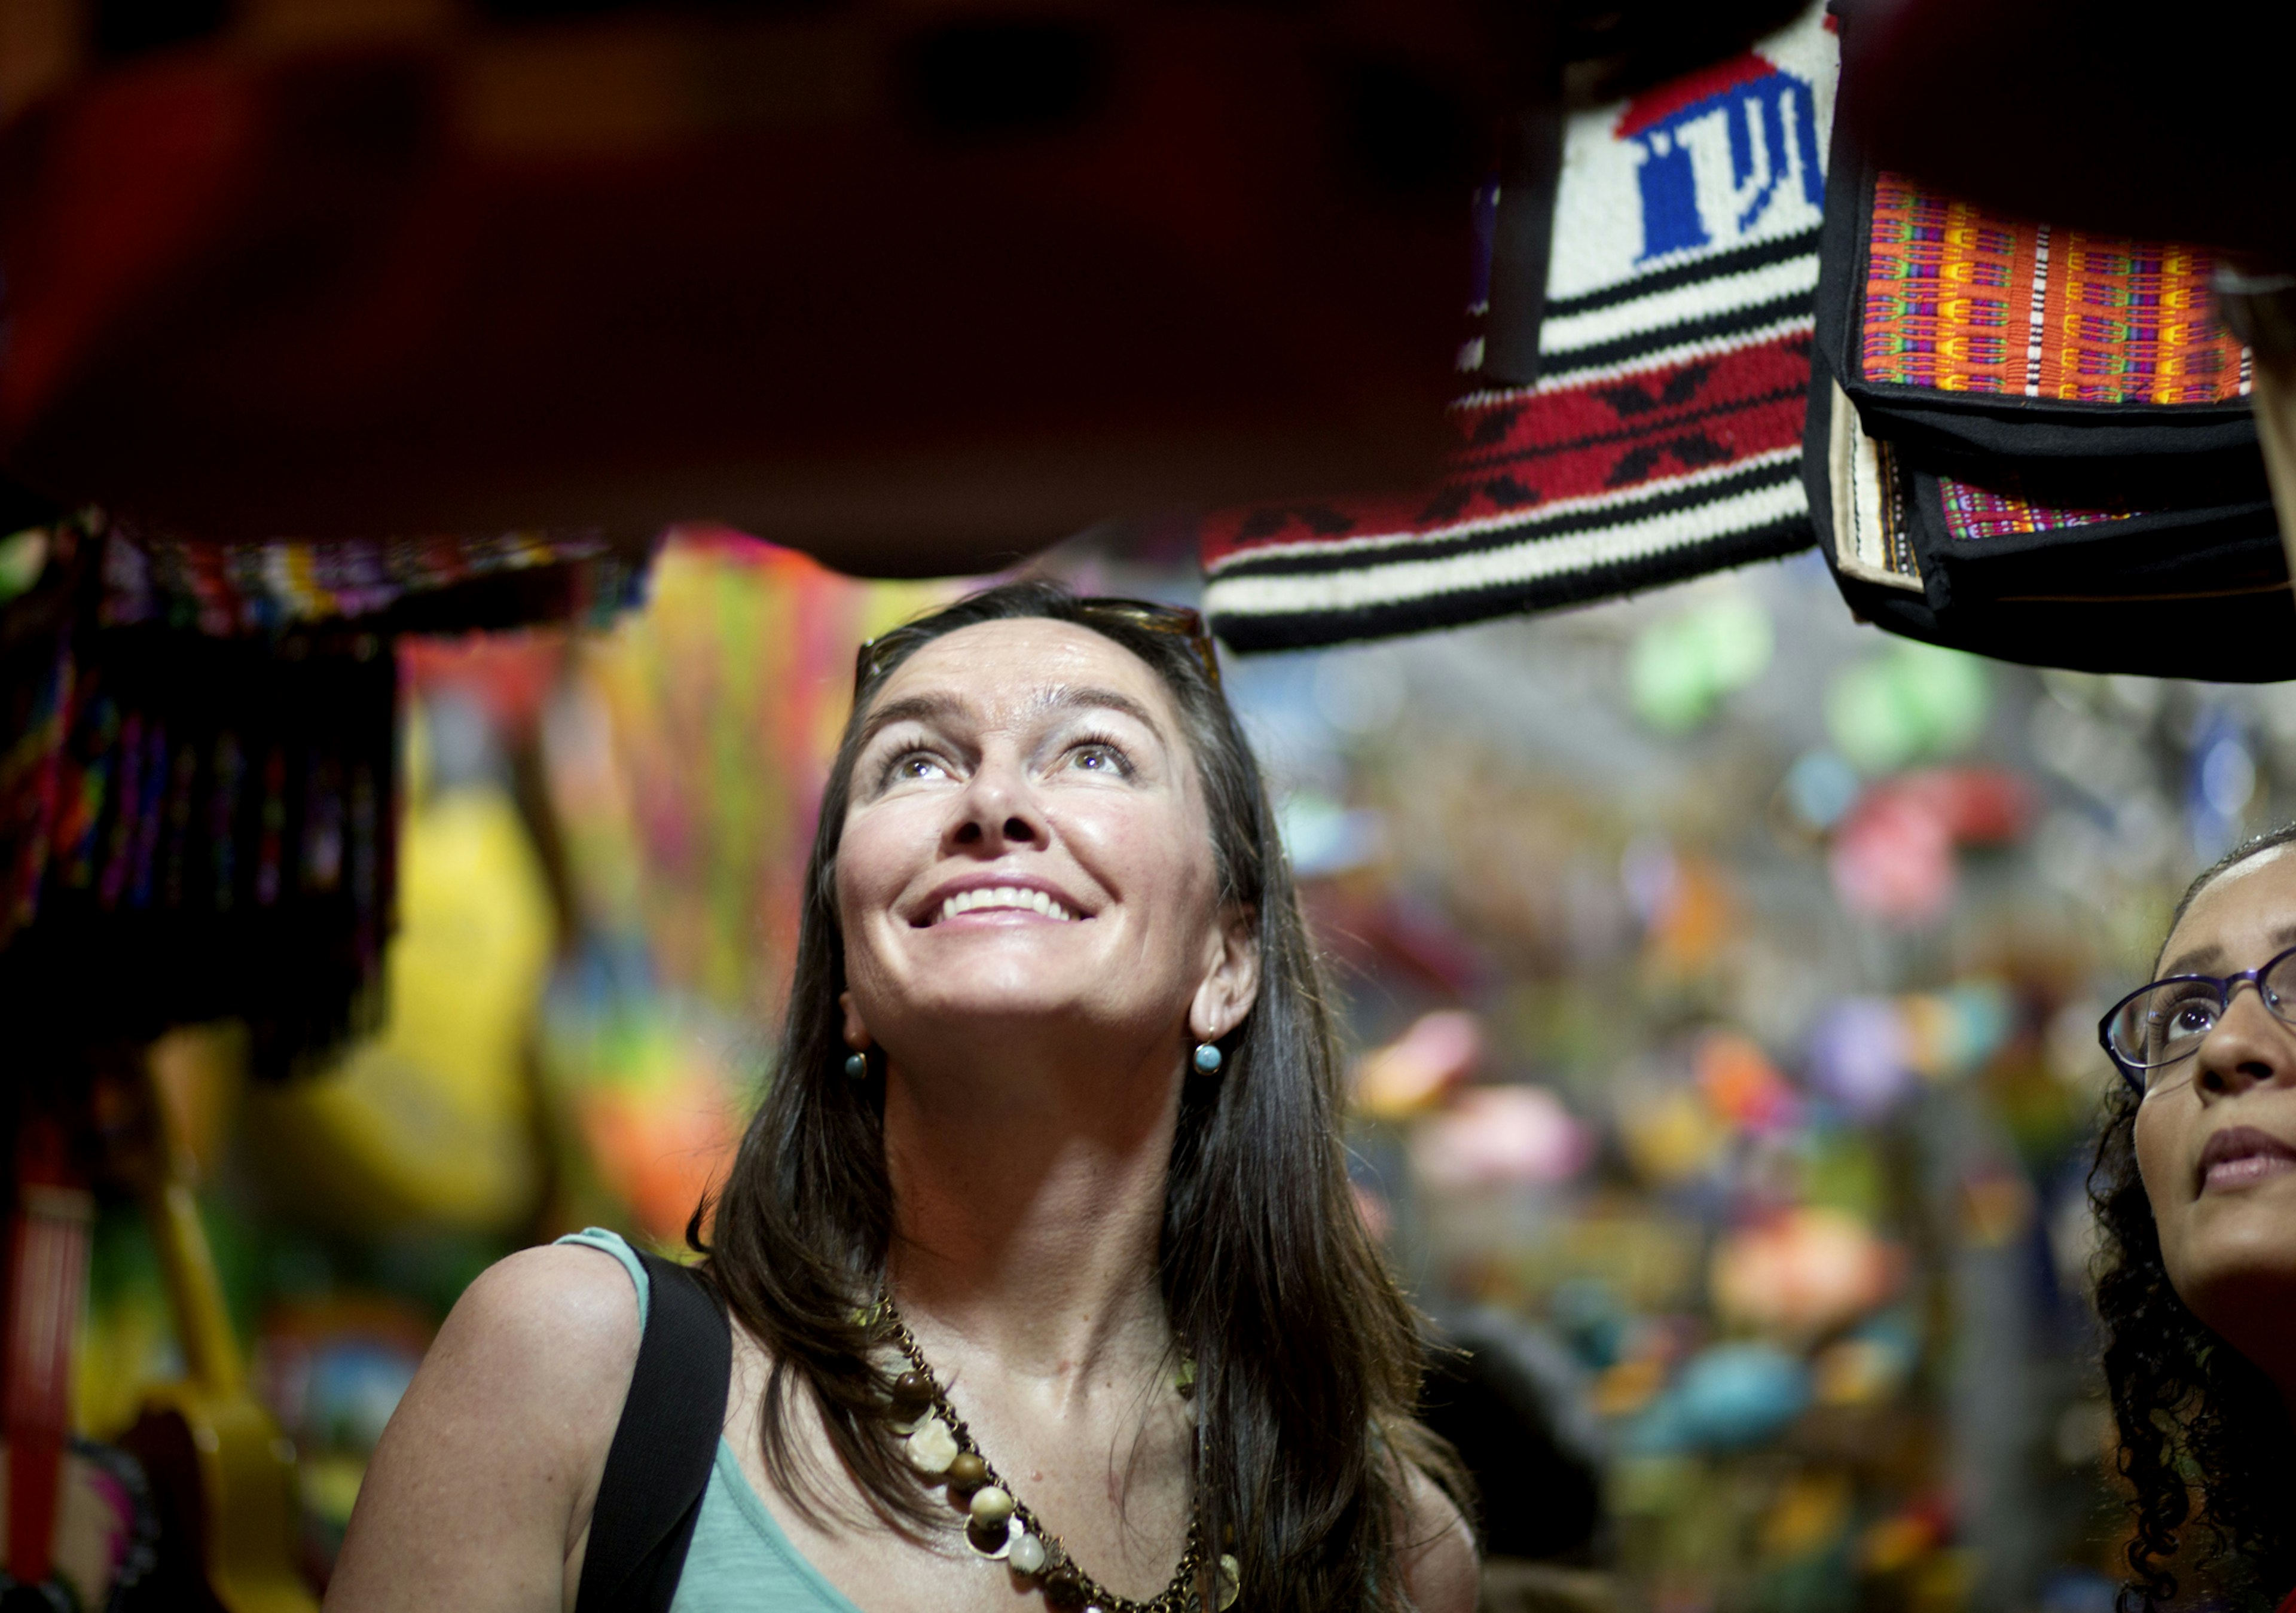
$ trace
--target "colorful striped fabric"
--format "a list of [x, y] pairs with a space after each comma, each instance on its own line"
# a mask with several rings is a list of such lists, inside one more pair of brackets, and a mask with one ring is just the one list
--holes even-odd
[[597, 573], [588, 594], [604, 612], [631, 602], [644, 568], [632, 568], [603, 536], [583, 533], [531, 533], [327, 541], [280, 540], [220, 542], [150, 533], [127, 522], [112, 522], [104, 535], [104, 591], [100, 622], [107, 626], [154, 623], [224, 636], [379, 616], [409, 599], [486, 578], [579, 565]]
[[2217, 319], [2209, 287], [2213, 260], [2191, 248], [2099, 236], [2005, 218], [1885, 171], [1875, 176], [1857, 365], [1866, 383], [2093, 404], [2220, 404], [2248, 395], [2246, 352]]
[[1948, 536], [1956, 541], [1969, 541], [2062, 530], [2131, 519], [2135, 512], [2122, 500], [2091, 507], [2058, 507], [2038, 503], [2026, 496], [2012, 472], [2005, 472], [2002, 487], [1988, 487], [1947, 477], [1938, 478], [1943, 519]]
[[1740, 56], [1570, 119], [1557, 195], [1536, 385], [1470, 391], [1451, 406], [1456, 443], [1439, 486], [1408, 493], [1301, 500], [1219, 512], [1203, 523], [1206, 607], [1216, 632], [1238, 651], [1300, 647], [1411, 632], [1599, 599], [1805, 547], [1813, 540], [1799, 467], [1837, 46], [1820, 6]]

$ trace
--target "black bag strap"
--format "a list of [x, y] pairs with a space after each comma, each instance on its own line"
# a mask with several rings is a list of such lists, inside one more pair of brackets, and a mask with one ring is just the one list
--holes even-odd
[[601, 1476], [578, 1593], [577, 1613], [667, 1613], [676, 1588], [715, 1459], [727, 1398], [731, 1363], [730, 1324], [714, 1295], [683, 1265], [641, 1252], [650, 1281], [650, 1306], [626, 1402]]
[[1539, 378], [1539, 330], [1543, 322], [1551, 257], [1554, 217], [1562, 165], [1567, 119], [1562, 103], [1561, 63], [1556, 61], [1544, 97], [1510, 115], [1504, 132], [1480, 373], [1492, 382], [1509, 387], [1530, 386]]

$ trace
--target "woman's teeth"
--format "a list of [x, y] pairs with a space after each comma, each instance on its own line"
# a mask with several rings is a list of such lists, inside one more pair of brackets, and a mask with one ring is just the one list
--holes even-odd
[[982, 909], [1003, 909], [1029, 911], [1056, 921], [1070, 921], [1074, 916], [1063, 905], [1042, 891], [1026, 888], [1001, 887], [969, 890], [949, 897], [942, 905], [939, 918], [946, 920], [968, 912]]

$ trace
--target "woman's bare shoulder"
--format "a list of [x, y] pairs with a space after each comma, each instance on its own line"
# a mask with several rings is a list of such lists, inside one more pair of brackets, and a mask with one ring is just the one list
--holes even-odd
[[503, 1345], [545, 1345], [550, 1356], [570, 1365], [619, 1366], [625, 1372], [634, 1363], [641, 1332], [636, 1290], [625, 1267], [603, 1251], [577, 1244], [552, 1244], [520, 1250], [488, 1267], [467, 1288], [441, 1331], [439, 1341], [481, 1351]]
[[570, 1553], [581, 1539], [636, 1356], [640, 1331], [635, 1288], [616, 1260], [575, 1246], [552, 1246], [519, 1252], [487, 1269], [458, 1299], [385, 1431], [364, 1481], [327, 1601], [332, 1610], [442, 1606], [541, 1610], [562, 1607]]
[[1404, 1552], [1405, 1580], [1411, 1604], [1420, 1613], [1474, 1613], [1480, 1593], [1480, 1560], [1472, 1533], [1459, 1509], [1439, 1486], [1416, 1467], [1408, 1467], [1410, 1518]]
[[557, 1429], [570, 1433], [603, 1418], [609, 1441], [636, 1360], [641, 1331], [636, 1290], [620, 1264], [600, 1251], [572, 1245], [552, 1245], [521, 1250], [489, 1266], [461, 1296], [428, 1354], [416, 1384], [431, 1378], [434, 1393], [476, 1410], [492, 1404], [502, 1417], [539, 1412]]

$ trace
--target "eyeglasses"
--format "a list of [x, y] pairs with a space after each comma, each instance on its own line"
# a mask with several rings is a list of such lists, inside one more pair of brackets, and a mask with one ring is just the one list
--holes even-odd
[[2291, 948], [2256, 969], [2220, 978], [2200, 975], [2172, 976], [2141, 987], [2116, 1004], [2099, 1022], [2099, 1040], [2123, 1077], [2141, 1095], [2153, 1090], [2164, 1070], [2194, 1054], [2228, 1010], [2232, 993], [2243, 983], [2253, 984], [2265, 1008], [2283, 1023], [2296, 1026], [2296, 948]]
[[[1123, 597], [1095, 596], [1075, 601], [1076, 618], [1087, 626], [1110, 625], [1187, 640], [1213, 689], [1220, 688], [1221, 679], [1216, 651], [1199, 611], [1191, 608]], [[855, 699], [903, 652], [932, 635], [922, 624], [911, 624], [892, 629], [859, 645], [856, 658], [854, 688]]]

